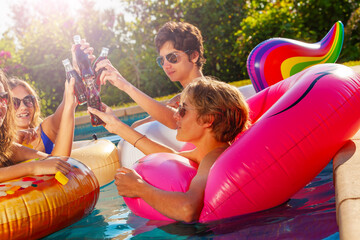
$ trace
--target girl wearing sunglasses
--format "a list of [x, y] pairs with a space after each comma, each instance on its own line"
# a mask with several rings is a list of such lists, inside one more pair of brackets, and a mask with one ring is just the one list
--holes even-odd
[[220, 154], [228, 147], [238, 134], [249, 127], [249, 111], [248, 106], [241, 93], [235, 87], [208, 77], [201, 77], [188, 84], [181, 94], [178, 109], [173, 116], [177, 126], [176, 140], [193, 143], [197, 147], [191, 151], [177, 152], [170, 148], [153, 141], [120, 121], [105, 104], [106, 112], [101, 112], [95, 109], [89, 108], [90, 112], [97, 115], [106, 123], [105, 128], [110, 132], [117, 134], [147, 155], [152, 153], [167, 152], [178, 154], [191, 160], [199, 165], [197, 173], [190, 185], [189, 190], [185, 193], [162, 191], [147, 183], [134, 170], [123, 167], [119, 169], [115, 177], [115, 181], [119, 195], [127, 197], [140, 197], [157, 210], [164, 215], [176, 220], [190, 222], [198, 219], [203, 205], [203, 198], [209, 170]]
[[[65, 161], [59, 158], [43, 159], [50, 155], [21, 145], [15, 142], [14, 142], [16, 134], [16, 127], [14, 124], [14, 112], [15, 108], [11, 91], [5, 74], [0, 69], [0, 182], [29, 175], [54, 174], [59, 171], [64, 174], [67, 174], [70, 170], [70, 165]], [[76, 98], [74, 95], [74, 78], [70, 82], [65, 82], [64, 107], [63, 112], [62, 112], [60, 128], [56, 141], [57, 144], [53, 150], [51, 155], [57, 156], [70, 156], [72, 144], [75, 121], [74, 118], [75, 108], [77, 104]], [[26, 162], [21, 162], [33, 158], [39, 158], [44, 160]], [[22, 104], [24, 104], [22, 99]]]
[[[50, 154], [53, 150], [55, 141], [59, 132], [61, 119], [64, 108], [64, 99], [53, 114], [43, 119], [41, 117], [41, 112], [38, 95], [34, 89], [24, 80], [14, 77], [9, 80], [9, 85], [14, 98], [12, 98], [15, 112], [15, 118], [14, 118], [17, 129], [17, 142], [34, 149]], [[88, 55], [91, 60], [95, 59], [92, 48], [90, 48], [88, 43], [83, 39], [81, 43], [81, 47]], [[77, 67], [75, 55], [75, 43], [71, 50], [73, 58], [73, 65]]]
[[[203, 39], [200, 30], [193, 25], [182, 22], [167, 22], [159, 31], [155, 39], [156, 47], [159, 55], [156, 59], [157, 64], [162, 68], [171, 81], [178, 82], [185, 88], [193, 79], [203, 76], [202, 71], [202, 67], [205, 62], [203, 44]], [[102, 68], [105, 68], [100, 77], [100, 81], [103, 86], [107, 81], [119, 89], [126, 93], [152, 117], [138, 121], [132, 125], [133, 128], [154, 119], [172, 129], [176, 129], [176, 123], [172, 117], [179, 101], [179, 96], [175, 97], [166, 104], [172, 108], [170, 108], [156, 101], [138, 89], [130, 83], [114, 68], [109, 60], [105, 59], [97, 64], [96, 71]]]
[[42, 120], [40, 116], [40, 107], [37, 94], [33, 88], [26, 82], [18, 78], [11, 78], [9, 81], [9, 85], [11, 89], [13, 104], [15, 112], [15, 122], [18, 132], [18, 138], [17, 142], [38, 150], [49, 154], [52, 152], [57, 134], [59, 130], [60, 120], [64, 105], [64, 101], [63, 100], [55, 112], [55, 113]]

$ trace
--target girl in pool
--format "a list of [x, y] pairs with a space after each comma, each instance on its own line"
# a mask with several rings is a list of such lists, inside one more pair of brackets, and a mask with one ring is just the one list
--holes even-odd
[[[61, 119], [64, 108], [64, 99], [58, 107], [54, 114], [51, 115], [42, 120], [40, 116], [40, 106], [37, 93], [35, 91], [27, 82], [18, 78], [12, 78], [9, 80], [9, 84], [13, 98], [13, 102], [15, 110], [15, 122], [17, 129], [17, 142], [34, 149], [50, 154], [53, 150], [55, 141], [59, 132]], [[85, 40], [82, 40], [82, 48], [88, 55], [90, 59], [94, 59], [93, 50]], [[72, 53], [75, 51], [73, 44]], [[77, 66], [76, 60], [72, 61]]]
[[15, 124], [18, 131], [18, 135], [17, 142], [29, 147], [49, 154], [52, 152], [58, 131], [64, 106], [64, 102], [63, 100], [55, 112], [55, 113], [42, 120], [40, 116], [40, 107], [38, 99], [38, 96], [33, 88], [26, 82], [18, 78], [12, 78], [9, 80], [9, 84], [13, 98], [13, 102], [15, 113]]
[[[13, 141], [15, 137], [14, 112], [14, 108], [12, 95], [8, 85], [8, 81], [4, 73], [0, 69], [0, 155], [0, 182], [28, 175], [50, 174], [54, 174], [58, 171], [64, 174], [68, 173], [70, 169], [70, 165], [65, 161], [60, 159], [43, 159], [51, 155], [20, 145]], [[52, 152], [52, 155], [57, 156], [70, 156], [74, 131], [74, 114], [77, 103], [74, 94], [74, 78], [65, 83], [64, 105], [59, 128], [59, 132], [56, 139], [56, 145]], [[43, 160], [22, 163], [22, 161], [33, 158], [39, 158]]]
[[104, 105], [105, 113], [89, 108], [89, 111], [97, 115], [106, 123], [105, 128], [110, 132], [117, 134], [132, 144], [147, 155], [152, 153], [165, 152], [175, 153], [194, 161], [199, 165], [197, 173], [193, 179], [187, 192], [174, 192], [164, 191], [154, 187], [146, 182], [133, 170], [123, 167], [119, 169], [115, 177], [115, 181], [119, 195], [127, 197], [141, 197], [151, 206], [167, 217], [181, 221], [190, 222], [198, 219], [203, 206], [203, 198], [209, 170], [220, 154], [225, 151], [238, 134], [245, 130], [249, 125], [249, 112], [248, 105], [239, 91], [235, 87], [208, 77], [201, 77], [188, 84], [181, 94], [180, 104], [174, 116], [177, 126], [177, 140], [191, 143], [197, 146], [194, 150], [179, 152], [151, 140], [129, 127], [114, 116], [110, 108]]

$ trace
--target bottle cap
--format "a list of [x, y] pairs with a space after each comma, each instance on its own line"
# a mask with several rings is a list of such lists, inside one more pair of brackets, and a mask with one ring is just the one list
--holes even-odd
[[101, 51], [100, 56], [107, 56], [109, 51], [109, 48], [103, 47]]
[[81, 39], [80, 35], [75, 35], [73, 38], [73, 39], [75, 43], [76, 44], [80, 44], [81, 40]]
[[63, 60], [62, 61], [63, 65], [67, 65], [70, 64], [70, 60], [69, 59], [65, 59]]

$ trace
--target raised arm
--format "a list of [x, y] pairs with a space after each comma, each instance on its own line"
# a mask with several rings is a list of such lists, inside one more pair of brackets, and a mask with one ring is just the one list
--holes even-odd
[[89, 112], [94, 114], [101, 118], [105, 123], [104, 127], [110, 132], [118, 135], [128, 142], [136, 147], [146, 155], [153, 153], [164, 152], [176, 153], [174, 152], [176, 151], [166, 146], [147, 138], [146, 136], [138, 132], [124, 123], [115, 116], [111, 108], [106, 105], [107, 104], [102, 103], [102, 107], [104, 111], [100, 111], [96, 109], [88, 107]]
[[184, 193], [178, 192], [165, 191], [157, 188], [147, 183], [135, 171], [123, 167], [119, 169], [115, 177], [115, 182], [119, 195], [126, 197], [140, 197], [159, 212], [168, 217], [180, 221], [191, 222], [199, 219], [200, 214], [203, 206], [204, 193], [209, 172], [211, 167], [217, 158], [225, 149], [217, 148], [206, 155], [200, 163], [197, 174], [192, 180], [188, 191]]
[[109, 60], [107, 59], [100, 61], [97, 65], [96, 70], [103, 68], [107, 69], [102, 72], [100, 79], [102, 85], [106, 84], [106, 81], [108, 81], [113, 85], [126, 93], [145, 111], [156, 120], [160, 122], [168, 127], [172, 129], [176, 129], [176, 121], [173, 119], [174, 109], [168, 107], [152, 98], [138, 89], [130, 83], [114, 68]]
[[74, 89], [75, 79], [71, 77], [70, 81], [65, 81], [64, 101], [64, 105], [61, 117], [59, 128], [56, 139], [54, 148], [51, 155], [58, 156], [70, 156], [71, 152], [73, 139], [74, 135], [75, 121], [75, 109], [77, 105], [77, 101], [74, 93]]
[[[177, 109], [179, 105], [180, 98], [180, 94], [178, 94], [175, 96], [166, 103], [167, 108], [168, 107], [171, 107], [175, 109]], [[155, 120], [152, 116], [148, 116], [148, 117], [139, 120], [135, 122], [130, 126], [133, 128], [135, 128], [141, 125]]]
[[[50, 140], [54, 143], [56, 140], [57, 135], [59, 130], [61, 119], [62, 114], [64, 109], [64, 96], [62, 101], [54, 113], [49, 116], [45, 118], [41, 124], [42, 131], [47, 135]], [[37, 130], [40, 131], [40, 128]]]
[[[55, 143], [60, 126], [60, 124], [64, 108], [64, 103], [65, 93], [64, 91], [63, 99], [54, 113], [43, 120], [42, 124], [41, 122], [42, 129], [52, 142]], [[90, 61], [92, 61], [96, 58], [93, 54], [93, 48], [87, 43], [85, 39], [82, 39], [81, 44], [81, 49], [85, 51], [84, 52], [88, 54]], [[80, 72], [76, 61], [75, 52], [75, 44], [73, 44], [71, 48], [73, 66], [78, 72], [79, 73]]]

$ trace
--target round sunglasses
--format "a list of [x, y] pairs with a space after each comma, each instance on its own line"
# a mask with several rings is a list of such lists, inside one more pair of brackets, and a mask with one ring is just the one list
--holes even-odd
[[35, 101], [34, 103], [35, 98], [36, 97], [32, 95], [28, 95], [23, 98], [24, 99], [18, 99], [20, 98], [13, 97], [14, 107], [16, 111], [19, 108], [21, 104], [21, 102], [23, 102], [25, 106], [29, 108], [34, 107]]
[[4, 106], [8, 104], [9, 96], [10, 95], [6, 92], [2, 92], [1, 94], [0, 92], [0, 103]]
[[[164, 64], [165, 58], [169, 63], [174, 64], [175, 64], [180, 60], [179, 56], [180, 58], [179, 52], [171, 52], [164, 56], [166, 57], [161, 56], [157, 57], [156, 60], [157, 64], [162, 68]], [[183, 52], [186, 53], [191, 50], [187, 50], [185, 51]]]

